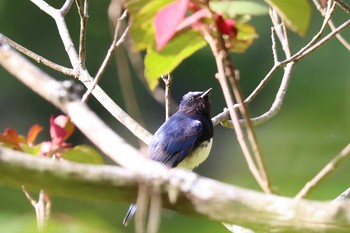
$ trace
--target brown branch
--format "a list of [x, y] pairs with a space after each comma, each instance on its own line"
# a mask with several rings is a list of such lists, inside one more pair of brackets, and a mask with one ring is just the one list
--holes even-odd
[[[228, 80], [230, 81], [232, 86], [234, 95], [237, 100], [241, 114], [246, 122], [247, 127], [246, 130], [251, 147], [255, 158], [255, 162], [244, 139], [244, 134], [239, 122], [237, 114], [233, 108], [229, 108], [228, 111], [232, 119], [237, 138], [248, 164], [249, 168], [264, 192], [271, 193], [270, 183], [264, 163], [262, 153], [250, 119], [248, 108], [244, 102], [243, 95], [239, 85], [231, 59], [225, 46], [224, 39], [218, 30], [211, 32], [209, 28], [203, 28], [202, 32], [203, 32], [205, 40], [207, 41], [214, 55], [218, 71], [217, 77], [223, 92], [227, 106], [234, 106], [234, 102], [231, 95], [228, 85]], [[210, 25], [215, 29], [217, 25]], [[212, 36], [215, 32], [218, 36]]]

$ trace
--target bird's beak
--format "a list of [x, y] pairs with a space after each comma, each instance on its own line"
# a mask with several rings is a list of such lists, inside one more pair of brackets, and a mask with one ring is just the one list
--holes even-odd
[[206, 96], [211, 92], [212, 88], [209, 88], [207, 91], [203, 92], [203, 93], [200, 97], [200, 98], [204, 98]]

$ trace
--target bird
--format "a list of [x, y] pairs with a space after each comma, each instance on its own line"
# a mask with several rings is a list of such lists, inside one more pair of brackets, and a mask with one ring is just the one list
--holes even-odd
[[[155, 133], [150, 142], [147, 153], [148, 158], [154, 161], [161, 163], [170, 168], [179, 167], [190, 170], [193, 169], [206, 160], [209, 155], [212, 146], [213, 138], [213, 126], [210, 115], [211, 113], [211, 105], [209, 99], [209, 95], [212, 89], [212, 88], [205, 91], [201, 91], [189, 92], [183, 96], [177, 111], [162, 124]], [[127, 213], [123, 221], [123, 225], [127, 226], [135, 213], [137, 208], [136, 204], [131, 204]]]

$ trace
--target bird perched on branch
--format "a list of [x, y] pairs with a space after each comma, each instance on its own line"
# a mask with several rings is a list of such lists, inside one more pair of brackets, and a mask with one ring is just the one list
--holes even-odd
[[[179, 167], [191, 170], [193, 169], [203, 162], [208, 156], [212, 146], [213, 126], [210, 115], [211, 111], [211, 106], [209, 100], [209, 94], [213, 88], [211, 88], [206, 91], [200, 92], [190, 92], [183, 96], [182, 100], [178, 109], [167, 121], [163, 123], [153, 136], [148, 149], [148, 157], [157, 162], [161, 163], [170, 168]], [[123, 225], [127, 226], [135, 212], [137, 207], [132, 203], [123, 221]]]

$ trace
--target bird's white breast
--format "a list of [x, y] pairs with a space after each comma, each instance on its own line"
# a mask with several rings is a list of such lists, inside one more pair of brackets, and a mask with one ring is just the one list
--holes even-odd
[[198, 166], [203, 162], [206, 160], [209, 155], [212, 145], [213, 138], [212, 140], [212, 138], [209, 140], [204, 142], [194, 151], [188, 156], [179, 163], [177, 167], [179, 167], [191, 170]]

